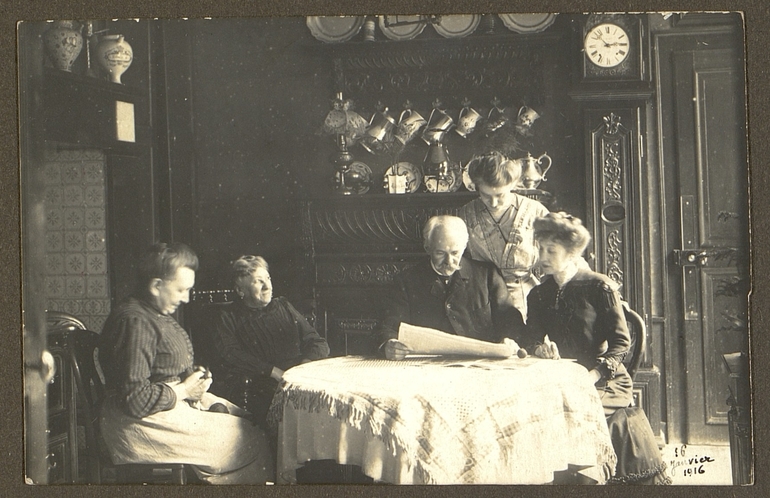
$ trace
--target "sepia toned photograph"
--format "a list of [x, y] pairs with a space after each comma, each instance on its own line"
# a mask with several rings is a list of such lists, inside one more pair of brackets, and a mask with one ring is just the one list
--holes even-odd
[[749, 301], [751, 278], [745, 16], [737, 12], [669, 12], [503, 13], [204, 18], [62, 19], [21, 21], [17, 26], [24, 384], [24, 481], [30, 485], [82, 484], [265, 485], [607, 485], [748, 486], [755, 485]]

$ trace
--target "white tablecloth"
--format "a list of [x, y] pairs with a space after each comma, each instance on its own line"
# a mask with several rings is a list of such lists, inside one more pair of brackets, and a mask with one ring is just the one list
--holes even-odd
[[615, 465], [615, 457], [599, 398], [586, 370], [574, 362], [535, 359], [479, 359], [417, 358], [399, 362], [359, 357], [338, 357], [305, 364], [288, 370], [269, 414], [278, 429], [278, 482], [294, 483], [294, 471], [308, 461], [328, 459], [361, 466], [364, 473], [376, 480], [396, 484], [538, 484], [552, 481], [554, 471], [567, 469], [569, 464], [591, 467], [593, 477], [603, 483]]

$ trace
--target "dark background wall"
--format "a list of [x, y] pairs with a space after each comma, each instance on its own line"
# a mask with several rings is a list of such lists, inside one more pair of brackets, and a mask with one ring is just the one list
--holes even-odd
[[[419, 40], [398, 42], [386, 40], [380, 32], [374, 45], [355, 39], [343, 44], [325, 44], [312, 37], [304, 18], [275, 18], [271, 19], [178, 21], [164, 33], [168, 44], [186, 43], [190, 65], [190, 87], [177, 89], [191, 98], [192, 139], [189, 145], [194, 149], [190, 171], [193, 193], [194, 226], [198, 227], [191, 240], [201, 257], [198, 287], [206, 290], [227, 287], [226, 262], [243, 253], [262, 254], [271, 265], [277, 293], [299, 300], [310, 296], [310, 286], [300, 268], [303, 253], [300, 242], [299, 201], [304, 198], [334, 195], [329, 187], [333, 168], [328, 157], [335, 152], [333, 138], [318, 134], [335, 92], [333, 58], [385, 47], [420, 47], [427, 43], [466, 43], [462, 40], [443, 40], [428, 26]], [[497, 94], [505, 107], [534, 106], [542, 116], [533, 127], [534, 135], [520, 144], [522, 158], [528, 152], [537, 157], [546, 151], [554, 160], [544, 187], [557, 197], [556, 206], [582, 216], [585, 208], [584, 179], [584, 154], [577, 108], [568, 95], [572, 66], [572, 20], [565, 14], [547, 30], [547, 43], [528, 45], [536, 53], [537, 66], [517, 72], [519, 95]], [[379, 181], [390, 164], [390, 157], [375, 157], [357, 145], [351, 151], [356, 158], [372, 167], [375, 184], [368, 195], [383, 191]], [[478, 143], [450, 132], [446, 142], [453, 158], [465, 162], [476, 150]], [[421, 164], [427, 147], [417, 139], [406, 147], [400, 159]], [[359, 103], [356, 110], [368, 119], [375, 110], [373, 103], [383, 96], [370, 94], [349, 96]], [[429, 90], [414, 99], [414, 105], [427, 119], [433, 97]], [[397, 115], [403, 103], [401, 96], [385, 95], [382, 101]], [[523, 40], [536, 35], [518, 35], [498, 26], [496, 37]], [[459, 112], [459, 94], [444, 101], [452, 114]], [[485, 114], [491, 104], [477, 99], [472, 103]], [[535, 88], [526, 86], [531, 75], [538, 75]], [[168, 88], [171, 97], [176, 89]]]

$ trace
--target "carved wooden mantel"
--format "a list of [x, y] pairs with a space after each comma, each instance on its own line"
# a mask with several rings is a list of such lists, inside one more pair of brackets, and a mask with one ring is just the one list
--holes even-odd
[[455, 214], [461, 206], [477, 196], [472, 193], [451, 193], [447, 194], [406, 194], [400, 195], [378, 194], [349, 197], [335, 197], [303, 201], [303, 229], [305, 250], [316, 287], [335, 286], [387, 285], [394, 276], [425, 256], [421, 234], [422, 226], [432, 216], [439, 214]]

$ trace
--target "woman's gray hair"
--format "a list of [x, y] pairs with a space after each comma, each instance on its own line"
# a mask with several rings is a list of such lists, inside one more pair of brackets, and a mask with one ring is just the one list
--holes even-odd
[[269, 273], [269, 265], [263, 257], [251, 255], [244, 255], [231, 262], [231, 269], [234, 281], [237, 281], [240, 277], [252, 274], [257, 268], [262, 268]]
[[468, 233], [467, 226], [463, 220], [457, 216], [447, 215], [438, 215], [430, 218], [423, 227], [423, 238], [424, 246], [428, 247], [434, 232], [439, 227], [450, 233], [455, 233], [464, 236], [465, 243], [467, 246], [468, 238]]

